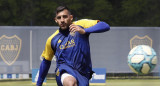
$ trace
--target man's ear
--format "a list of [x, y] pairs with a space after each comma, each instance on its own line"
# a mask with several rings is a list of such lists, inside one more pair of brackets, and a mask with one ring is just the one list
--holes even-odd
[[57, 24], [57, 21], [54, 17], [54, 19]]
[[73, 20], [73, 15], [70, 15], [71, 21]]

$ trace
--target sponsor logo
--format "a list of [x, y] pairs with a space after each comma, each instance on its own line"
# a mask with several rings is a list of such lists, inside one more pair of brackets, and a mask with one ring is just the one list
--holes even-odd
[[76, 46], [75, 45], [74, 39], [73, 39], [69, 41], [67, 41], [64, 45], [60, 45], [59, 47], [60, 49], [64, 49], [72, 47]]
[[59, 39], [58, 42], [59, 43], [63, 42]]

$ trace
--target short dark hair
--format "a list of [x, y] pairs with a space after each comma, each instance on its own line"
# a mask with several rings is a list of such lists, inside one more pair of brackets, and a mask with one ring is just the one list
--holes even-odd
[[57, 14], [62, 11], [66, 9], [66, 11], [67, 9], [70, 15], [71, 13], [70, 9], [66, 6], [58, 6], [56, 9], [55, 14]]

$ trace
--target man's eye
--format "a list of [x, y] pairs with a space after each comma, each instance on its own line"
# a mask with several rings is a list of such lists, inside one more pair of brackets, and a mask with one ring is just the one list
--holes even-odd
[[57, 19], [61, 19], [61, 17], [57, 17]]
[[68, 16], [66, 15], [64, 15], [63, 18], [68, 18]]

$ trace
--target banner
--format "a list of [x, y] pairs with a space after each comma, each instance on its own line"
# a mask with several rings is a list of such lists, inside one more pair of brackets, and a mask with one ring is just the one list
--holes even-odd
[[[92, 63], [93, 68], [105, 68], [107, 69], [107, 73], [133, 73], [130, 69], [128, 65], [127, 59], [129, 51], [134, 47], [138, 45], [148, 45], [150, 46], [156, 51], [158, 60], [157, 66], [155, 68], [152, 72], [153, 73], [159, 73], [160, 61], [160, 31], [160, 27], [111, 27], [111, 30], [103, 33], [91, 33], [89, 38]], [[41, 55], [45, 47], [46, 42], [47, 38], [53, 34], [60, 27], [56, 26], [0, 26], [0, 74], [30, 74], [34, 68], [39, 68], [41, 63], [42, 59]], [[52, 64], [50, 68], [49, 73], [55, 73], [56, 63], [57, 62], [53, 62], [50, 64]]]
[[93, 68], [93, 71], [96, 73], [93, 73], [92, 78], [90, 80], [90, 84], [93, 85], [105, 85], [106, 83], [106, 69], [104, 68]]

